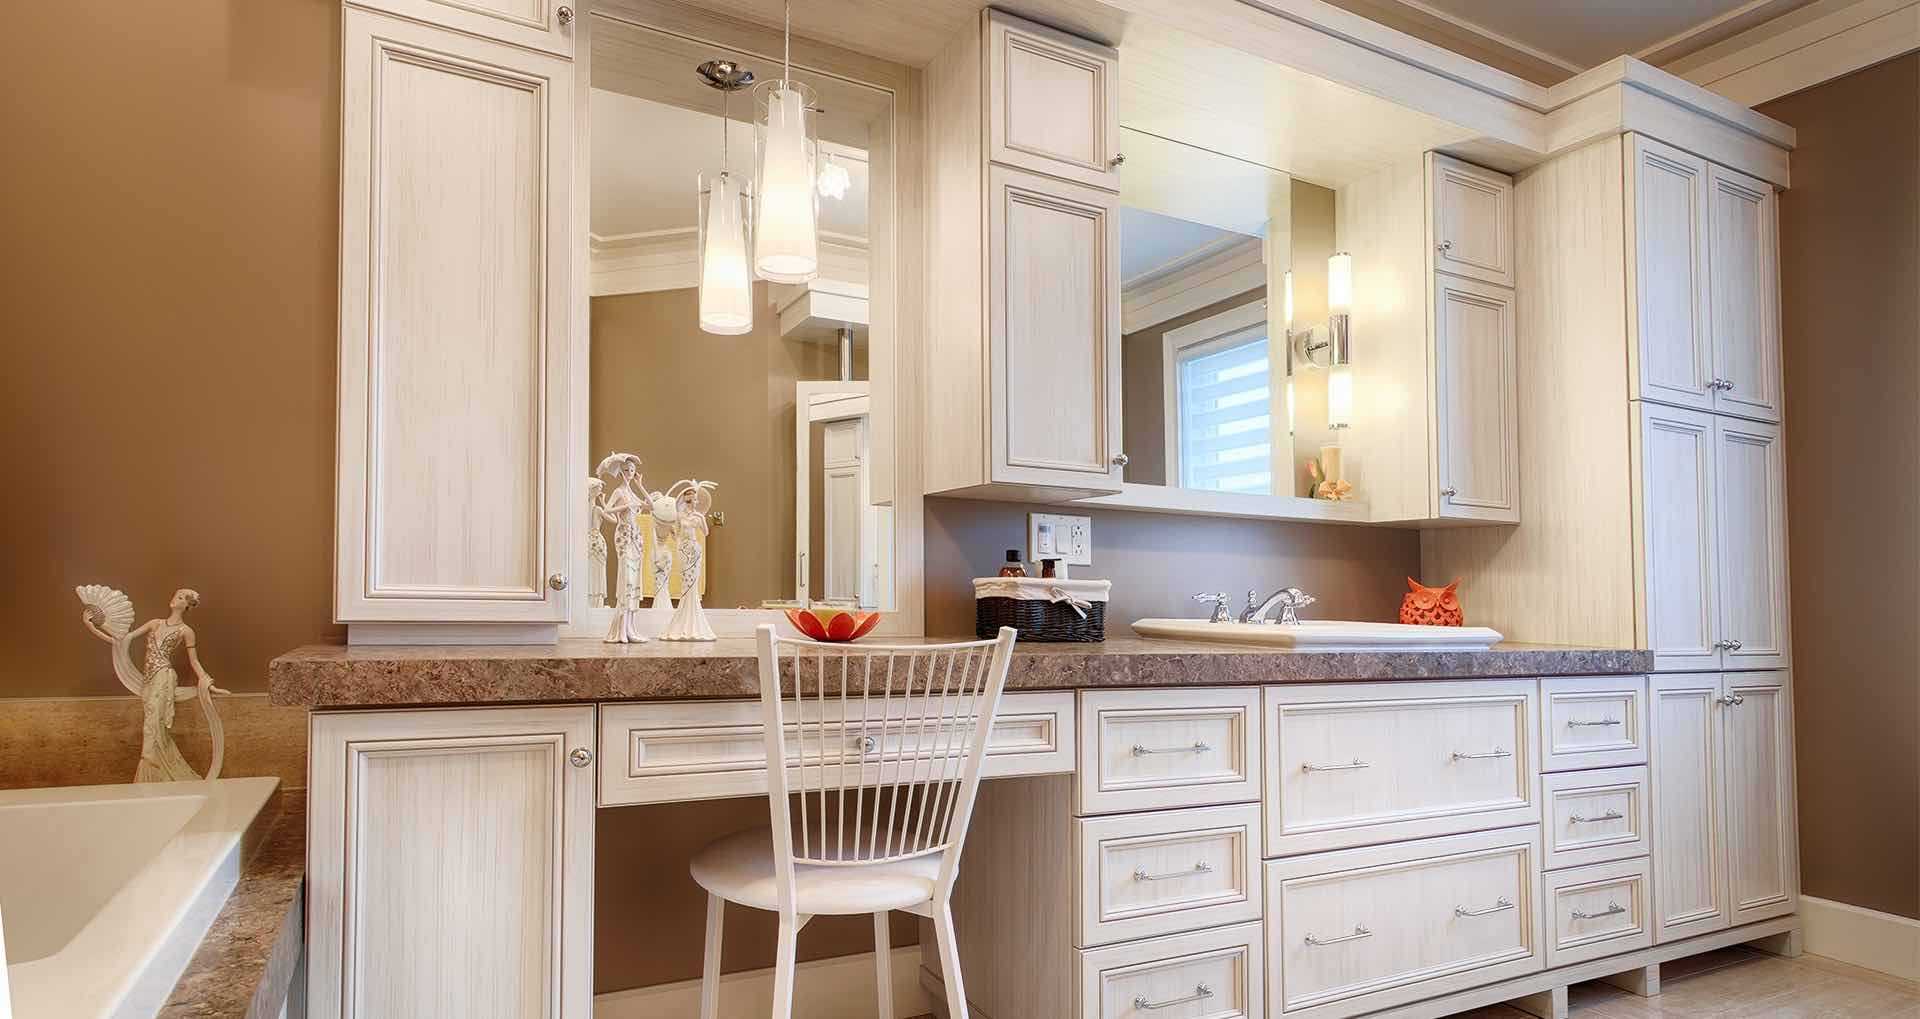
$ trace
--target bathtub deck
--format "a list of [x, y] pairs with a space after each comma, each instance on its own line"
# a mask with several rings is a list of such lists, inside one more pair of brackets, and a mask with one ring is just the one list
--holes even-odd
[[306, 810], [305, 789], [282, 790], [277, 797], [279, 814], [248, 856], [237, 885], [158, 1015], [159, 1019], [275, 1019], [280, 1013], [302, 957], [304, 933], [303, 895], [305, 859]]

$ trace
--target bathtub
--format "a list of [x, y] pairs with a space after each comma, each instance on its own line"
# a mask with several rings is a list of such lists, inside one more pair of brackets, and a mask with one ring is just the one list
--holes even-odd
[[162, 1005], [237, 882], [248, 834], [269, 819], [261, 817], [279, 782], [276, 778], [239, 778], [204, 782], [158, 783], [0, 791], [0, 945], [4, 946], [5, 977], [0, 986], [10, 984], [14, 1019], [150, 1019]]

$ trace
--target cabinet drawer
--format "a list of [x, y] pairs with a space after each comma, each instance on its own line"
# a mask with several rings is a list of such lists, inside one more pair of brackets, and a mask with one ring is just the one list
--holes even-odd
[[1645, 677], [1567, 677], [1541, 680], [1542, 764], [1544, 772], [1644, 764], [1647, 759], [1646, 733], [1647, 729], [1646, 683]]
[[1311, 1017], [1357, 1014], [1536, 971], [1543, 967], [1539, 930], [1538, 827], [1523, 827], [1273, 861], [1266, 864], [1266, 920], [1269, 997], [1276, 1015]]
[[1134, 942], [1076, 952], [1081, 1019], [1188, 1019], [1264, 1019], [1261, 924], [1248, 924]]
[[1258, 919], [1260, 914], [1258, 862], [1259, 804], [1239, 805], [1081, 819], [1074, 822], [1080, 867], [1079, 914], [1076, 944], [1087, 947], [1129, 939]]
[[1557, 967], [1652, 946], [1649, 861], [1643, 858], [1565, 870], [1546, 875], [1546, 897], [1553, 933], [1546, 950], [1547, 966]]
[[1278, 856], [1528, 823], [1539, 820], [1534, 763], [1537, 756], [1536, 681], [1505, 680], [1357, 685], [1300, 689], [1272, 687], [1266, 691], [1266, 855]]
[[[766, 766], [761, 703], [756, 700], [600, 705], [600, 803], [607, 806], [750, 795], [766, 791]], [[876, 778], [888, 781], [896, 764], [927, 761], [928, 748], [941, 744], [934, 726], [904, 725], [899, 702], [884, 722], [879, 704], [869, 705], [870, 718], [863, 720], [858, 702], [848, 702], [843, 719], [840, 705], [829, 700], [823, 709], [807, 704], [799, 720], [788, 722], [788, 765], [808, 764], [835, 763], [844, 753], [846, 764], [878, 765]], [[982, 774], [988, 777], [1072, 772], [1075, 738], [1074, 696], [1070, 692], [1004, 693], [994, 720]], [[952, 727], [957, 710], [949, 708], [947, 726]]]
[[1260, 799], [1258, 727], [1259, 693], [1258, 688], [1209, 688], [1188, 690], [1104, 690], [1083, 692], [1080, 703], [1080, 727], [1085, 736], [1080, 749], [1079, 810], [1080, 815], [1251, 801]]
[[1120, 184], [1115, 163], [1118, 130], [1112, 90], [1117, 85], [1117, 51], [990, 9], [986, 14], [989, 160], [1117, 192]]
[[1545, 869], [1554, 869], [1643, 856], [1649, 852], [1648, 824], [1647, 767], [1632, 767], [1545, 775], [1542, 780], [1543, 792]]

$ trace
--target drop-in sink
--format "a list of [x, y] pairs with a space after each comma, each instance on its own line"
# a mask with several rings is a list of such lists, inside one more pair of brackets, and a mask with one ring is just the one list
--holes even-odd
[[1304, 620], [1297, 624], [1268, 624], [1208, 621], [1201, 619], [1141, 619], [1132, 624], [1135, 633], [1147, 637], [1260, 645], [1278, 648], [1318, 651], [1463, 651], [1486, 650], [1504, 638], [1499, 632], [1485, 627], [1454, 627], [1342, 621]]

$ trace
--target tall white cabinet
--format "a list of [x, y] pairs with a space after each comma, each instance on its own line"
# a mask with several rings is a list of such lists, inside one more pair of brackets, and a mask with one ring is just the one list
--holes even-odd
[[551, 8], [390, 0], [382, 6], [438, 25], [349, 4], [343, 16], [341, 266], [335, 614], [357, 640], [393, 637], [409, 624], [554, 624], [566, 617], [568, 536], [577, 494], [565, 475], [574, 68], [555, 41], [571, 31]]

